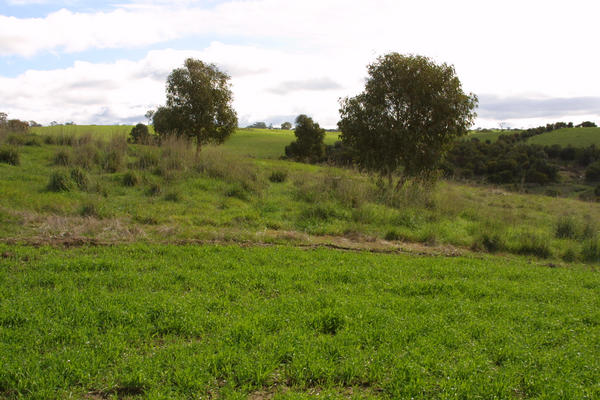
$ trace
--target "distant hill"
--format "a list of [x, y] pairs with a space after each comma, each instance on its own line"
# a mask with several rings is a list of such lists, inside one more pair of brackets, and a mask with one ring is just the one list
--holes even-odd
[[562, 146], [566, 146], [570, 145], [574, 147], [587, 147], [594, 144], [600, 148], [600, 128], [565, 128], [549, 132], [529, 138], [527, 142], [532, 144], [549, 145], [557, 144]]

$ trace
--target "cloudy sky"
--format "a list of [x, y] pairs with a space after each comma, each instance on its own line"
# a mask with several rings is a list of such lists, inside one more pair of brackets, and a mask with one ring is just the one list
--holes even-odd
[[419, 54], [454, 65], [465, 90], [480, 97], [477, 126], [496, 127], [501, 123], [523, 128], [553, 121], [600, 121], [600, 58], [597, 29], [600, 7], [598, 0], [486, 0], [171, 0], [118, 0], [105, 2], [86, 0], [0, 0], [0, 109], [11, 117], [27, 120], [106, 124], [144, 122], [144, 112], [165, 102], [165, 80], [170, 71], [181, 66], [185, 58], [192, 57], [214, 63], [231, 75], [237, 113], [242, 126], [261, 120], [277, 125], [302, 113], [312, 116], [324, 127], [336, 127], [340, 97], [357, 95], [363, 87], [367, 64], [388, 52]]

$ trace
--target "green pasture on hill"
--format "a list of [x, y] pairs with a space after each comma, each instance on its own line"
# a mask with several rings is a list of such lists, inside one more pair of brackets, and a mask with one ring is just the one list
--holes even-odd
[[593, 145], [600, 147], [600, 128], [565, 128], [549, 132], [529, 138], [527, 143], [549, 146], [556, 144], [560, 145], [564, 147], [568, 146], [579, 147], [586, 147]]
[[453, 258], [342, 252], [334, 250], [303, 250], [291, 247], [181, 246], [144, 245], [67, 248], [0, 246], [0, 397], [5, 399], [122, 398], [158, 399], [227, 398], [272, 398], [289, 399], [318, 398], [457, 399], [589, 399], [600, 398], [600, 277], [597, 271], [586, 267], [554, 268], [491, 257], [475, 258]]

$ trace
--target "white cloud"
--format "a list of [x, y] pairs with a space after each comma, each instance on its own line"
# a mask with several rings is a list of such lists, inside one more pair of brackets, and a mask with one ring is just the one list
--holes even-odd
[[[145, 111], [163, 103], [165, 99], [164, 89], [167, 75], [175, 68], [181, 67], [186, 57], [193, 57], [215, 63], [230, 74], [234, 99], [234, 106], [243, 124], [254, 121], [270, 121], [279, 116], [291, 116], [303, 113], [311, 115], [324, 126], [334, 127], [337, 121], [338, 98], [361, 90], [360, 83], [356, 78], [357, 71], [365, 68], [362, 64], [352, 67], [349, 59], [340, 59], [325, 66], [319, 66], [320, 55], [310, 56], [246, 46], [233, 46], [215, 42], [202, 51], [159, 50], [149, 52], [145, 58], [136, 62], [124, 60], [111, 63], [100, 64], [78, 61], [71, 68], [49, 71], [28, 71], [14, 78], [0, 78], [0, 109], [17, 118], [38, 120], [43, 123], [72, 120], [81, 123], [113, 123], [133, 120], [137, 118], [142, 122]], [[308, 91], [298, 87], [286, 94], [271, 92], [272, 87], [289, 86], [290, 82], [309, 82]], [[326, 84], [321, 90], [316, 86]]]
[[[59, 113], [73, 115], [64, 119], [92, 121], [95, 115], [110, 115], [128, 119], [144, 113], [143, 107], [163, 102], [164, 77], [188, 55], [220, 63], [233, 77], [236, 106], [242, 120], [265, 120], [274, 115], [292, 115], [303, 112], [315, 115], [322, 125], [333, 126], [337, 119], [337, 97], [356, 94], [361, 88], [366, 64], [385, 52], [394, 51], [427, 55], [439, 62], [454, 64], [466, 91], [506, 97], [541, 97], [562, 98], [596, 96], [600, 91], [597, 69], [600, 57], [594, 50], [597, 46], [596, 20], [600, 10], [600, 3], [583, 0], [572, 0], [569, 4], [555, 0], [507, 0], [502, 2], [422, 0], [417, 2], [402, 0], [253, 0], [224, 2], [184, 0], [137, 0], [120, 6], [109, 12], [78, 13], [62, 9], [43, 18], [19, 18], [0, 16], [0, 54], [30, 56], [43, 52], [77, 52], [88, 49], [142, 47], [179, 38], [200, 37], [218, 37], [221, 42], [233, 43], [243, 36], [245, 43], [264, 43], [260, 46], [235, 46], [216, 43], [203, 50], [150, 52], [144, 60], [103, 64], [77, 63], [70, 69], [55, 71], [29, 71], [14, 79], [0, 78], [0, 108], [38, 115], [40, 120], [60, 119]], [[310, 87], [323, 88], [324, 79], [333, 82], [327, 90], [302, 90]], [[265, 48], [270, 41], [284, 46], [286, 51]], [[71, 102], [81, 98], [81, 108]], [[21, 84], [29, 90], [19, 93]], [[94, 88], [86, 79], [96, 82]], [[114, 113], [106, 114], [106, 106]]]

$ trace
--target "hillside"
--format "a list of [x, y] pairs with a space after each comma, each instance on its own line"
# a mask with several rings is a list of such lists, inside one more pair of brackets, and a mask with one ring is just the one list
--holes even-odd
[[600, 147], [600, 128], [565, 128], [556, 130], [532, 137], [528, 139], [528, 143], [549, 146], [556, 144], [560, 145], [564, 147], [568, 146], [579, 147], [586, 147], [593, 145]]

